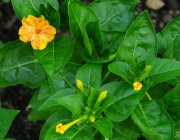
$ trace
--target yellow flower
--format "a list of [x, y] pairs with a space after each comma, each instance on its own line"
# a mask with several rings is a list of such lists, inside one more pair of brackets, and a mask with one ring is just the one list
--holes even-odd
[[85, 115], [81, 117], [65, 125], [62, 125], [60, 122], [57, 126], [56, 124], [56, 132], [62, 134], [64, 134], [65, 131], [75, 124], [81, 121], [87, 120], [87, 115]]
[[136, 82], [133, 83], [134, 89], [135, 90], [140, 90], [142, 88], [142, 84], [141, 83], [136, 81]]
[[22, 20], [22, 25], [19, 30], [19, 33], [20, 37], [19, 37], [21, 41], [26, 42], [30, 41], [33, 48], [36, 49], [43, 50], [47, 45], [47, 43], [53, 40], [56, 33], [56, 29], [53, 26], [49, 25], [48, 21], [46, 20], [42, 17], [37, 18], [31, 15], [29, 15], [26, 19], [25, 16]]
[[77, 79], [76, 84], [79, 89], [79, 90], [83, 92], [84, 91], [83, 86], [83, 84], [81, 80]]
[[106, 99], [107, 91], [102, 91], [104, 92], [101, 92], [97, 100], [97, 102], [101, 102], [105, 97]]

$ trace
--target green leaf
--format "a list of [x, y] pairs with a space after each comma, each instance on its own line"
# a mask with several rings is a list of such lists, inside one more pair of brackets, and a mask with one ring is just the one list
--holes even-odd
[[130, 80], [131, 76], [129, 72], [131, 68], [131, 67], [128, 63], [117, 61], [115, 62], [114, 62], [108, 65], [108, 69], [113, 73], [119, 76], [130, 84], [131, 83], [133, 82], [130, 82]]
[[43, 121], [48, 120], [46, 119], [54, 113], [54, 111], [38, 111], [31, 109], [28, 115], [28, 120], [31, 121], [35, 122], [41, 120], [45, 120]]
[[113, 96], [115, 96], [115, 97], [109, 105], [105, 110], [104, 112], [107, 117], [116, 122], [118, 122], [126, 119], [132, 112], [138, 103], [143, 97], [145, 93], [149, 88], [151, 84], [152, 83], [142, 83], [143, 85], [142, 89], [138, 91], [134, 91], [133, 86], [130, 85], [126, 82], [120, 82], [120, 86], [115, 90]]
[[73, 46], [74, 46], [72, 41], [70, 37], [64, 36], [57, 36], [54, 41], [49, 43], [48, 43], [47, 47], [43, 50], [37, 50], [36, 49], [35, 54], [38, 60], [42, 65], [43, 66], [50, 77], [55, 78], [61, 69], [63, 68], [70, 58], [72, 54], [73, 50]]
[[48, 3], [47, 4], [47, 8], [45, 7], [46, 6], [41, 4], [40, 7], [40, 15], [43, 15], [47, 21], [48, 21], [50, 25], [54, 26], [56, 29], [57, 31], [59, 29], [60, 25], [60, 13], [57, 11], [59, 10], [57, 10]]
[[131, 116], [136, 125], [138, 125], [142, 132], [143, 132], [143, 136], [144, 136], [149, 140], [172, 140], [174, 137], [174, 131], [173, 129], [174, 125], [171, 118], [170, 118], [168, 114], [164, 109], [162, 103], [157, 100], [151, 100], [151, 101], [141, 104], [139, 103], [137, 107], [135, 109]]
[[179, 42], [180, 36], [179, 30], [180, 22], [180, 17], [178, 17], [172, 20], [166, 25], [162, 31], [157, 34], [158, 44], [158, 52], [166, 58], [178, 58], [179, 60], [180, 50], [179, 48], [180, 44], [180, 40]]
[[87, 131], [83, 130], [82, 130], [76, 125], [74, 125], [67, 130], [66, 130], [64, 134], [62, 134], [56, 133], [56, 126], [59, 122], [60, 123], [64, 124], [69, 123], [67, 122], [71, 120], [67, 120], [63, 121], [60, 121], [53, 124], [48, 130], [45, 136], [44, 140], [60, 140], [58, 139], [67, 140], [93, 140], [92, 136]]
[[104, 31], [110, 31], [125, 32], [130, 25], [133, 20], [135, 15], [135, 11], [134, 8], [138, 1], [115, 0], [96, 0], [90, 4], [90, 7], [94, 12], [99, 19], [100, 21], [101, 30]]
[[81, 67], [78, 71], [76, 76], [76, 80], [78, 79], [82, 81], [84, 89], [88, 91], [89, 89], [89, 87], [99, 88], [101, 84], [101, 75], [102, 65], [94, 64], [87, 63]]
[[53, 110], [57, 110], [61, 108], [63, 108], [61, 107], [63, 106], [56, 102], [57, 98], [58, 100], [62, 99], [63, 101], [63, 99], [73, 95], [75, 95], [75, 93], [73, 89], [69, 88], [65, 88], [65, 89], [60, 90], [54, 94], [45, 101], [44, 101], [40, 107], [39, 106], [39, 110], [44, 110], [48, 111]]
[[113, 128], [111, 120], [105, 117], [103, 118], [95, 119], [97, 120], [89, 125], [93, 127], [94, 127], [98, 130], [99, 130], [102, 135], [107, 138], [110, 138], [111, 130], [112, 132], [112, 126]]
[[[77, 44], [83, 48], [85, 46], [89, 54], [89, 55], [93, 56], [92, 55], [93, 50], [100, 53], [102, 51], [103, 47], [103, 43], [99, 25], [99, 21], [98, 19], [91, 9], [85, 4], [81, 2], [75, 1], [70, 1], [68, 5], [69, 22], [71, 31]], [[92, 23], [93, 25], [93, 26], [91, 25]], [[74, 28], [75, 27], [77, 28]]]
[[54, 94], [54, 93], [49, 84], [48, 81], [45, 81], [41, 86], [41, 87], [37, 89], [30, 101], [29, 106], [30, 107], [35, 110], [38, 110], [41, 105], [50, 97]]
[[49, 128], [56, 122], [60, 120], [66, 119], [70, 119], [71, 117], [71, 112], [69, 110], [65, 109], [60, 109], [60, 110], [51, 115], [46, 121], [43, 126], [41, 130], [39, 140], [44, 140], [44, 138]]
[[56, 0], [30, 0], [22, 1], [24, 0], [11, 0], [12, 5], [15, 12], [17, 16], [21, 21], [23, 17], [27, 17], [29, 15], [39, 16], [39, 8], [41, 4], [43, 4], [47, 5], [47, 3], [48, 3], [58, 11], [59, 7], [58, 1]]
[[138, 63], [142, 61], [146, 60], [150, 58], [156, 57], [157, 53], [157, 49], [156, 36], [154, 29], [147, 12], [145, 10], [144, 12], [140, 14], [132, 24], [127, 31], [125, 38], [118, 51], [117, 56], [117, 60], [125, 62], [131, 65], [131, 66], [135, 66]]
[[[113, 122], [113, 128], [118, 132], [119, 136], [123, 136], [131, 140], [134, 140], [141, 136], [142, 132], [141, 131], [138, 127], [132, 120], [130, 117], [125, 120], [120, 122]], [[112, 133], [114, 133], [113, 131]]]
[[15, 85], [20, 83], [24, 83], [25, 84], [29, 87], [34, 88], [39, 86], [42, 84], [46, 77], [46, 74], [44, 69], [38, 62], [35, 58], [32, 47], [31, 47], [30, 43], [24, 43], [19, 40], [17, 40], [6, 44], [0, 51], [0, 65], [1, 63], [0, 72], [0, 86], [3, 87], [9, 86], [11, 85]]
[[1, 123], [0, 128], [0, 139], [3, 140], [9, 129], [12, 123], [12, 122], [15, 117], [20, 111], [18, 110], [10, 110], [2, 108], [0, 108], [0, 125]]
[[87, 99], [87, 97], [82, 94], [76, 94], [74, 95], [70, 95], [64, 96], [60, 98], [56, 98], [56, 102], [61, 105], [65, 107], [71, 111], [73, 116], [73, 118], [74, 118], [82, 114], [84, 110], [85, 106], [85, 102]]
[[180, 107], [180, 96], [179, 85], [180, 84], [176, 85], [177, 86], [172, 89], [172, 90], [165, 94], [166, 95], [159, 100], [164, 104], [164, 106], [165, 110], [167, 111], [175, 122], [179, 121], [180, 115], [180, 111], [179, 113]]
[[153, 58], [148, 60], [147, 65], [153, 66], [152, 67], [152, 68], [149, 74], [149, 78], [153, 81], [153, 85], [154, 85], [161, 82], [172, 79], [173, 78], [176, 76], [180, 75], [180, 62], [172, 60], [166, 59]]

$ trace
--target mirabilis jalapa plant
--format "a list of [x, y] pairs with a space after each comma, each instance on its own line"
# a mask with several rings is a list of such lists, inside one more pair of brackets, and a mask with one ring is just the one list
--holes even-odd
[[[0, 46], [0, 87], [13, 86], [19, 84], [24, 84], [30, 88], [36, 88], [36, 91], [30, 101], [29, 106], [31, 109], [29, 116], [30, 121], [45, 120], [39, 136], [39, 140], [55, 140], [59, 139], [66, 140], [138, 140], [142, 139], [153, 140], [167, 140], [180, 139], [180, 89], [179, 85], [180, 77], [180, 64], [179, 60], [180, 56], [180, 17], [176, 18], [166, 25], [162, 32], [156, 33], [146, 10], [135, 19], [135, 7], [139, 1], [137, 0], [96, 0], [88, 5], [78, 0], [65, 0], [60, 6], [57, 0], [11, 0], [12, 5], [17, 16], [22, 21], [22, 25], [19, 30], [19, 39]], [[4, 138], [14, 118], [20, 111], [0, 108], [0, 140]], [[66, 28], [66, 33], [60, 33]]]

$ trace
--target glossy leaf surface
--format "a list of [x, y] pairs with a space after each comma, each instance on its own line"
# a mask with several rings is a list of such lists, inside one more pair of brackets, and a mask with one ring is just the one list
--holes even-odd
[[115, 97], [109, 105], [105, 110], [105, 112], [104, 112], [107, 117], [116, 122], [118, 122], [126, 119], [132, 112], [140, 100], [141, 100], [145, 93], [148, 89], [150, 87], [151, 83], [143, 83], [143, 85], [142, 89], [138, 91], [134, 91], [133, 86], [132, 86], [125, 82], [121, 82], [120, 86], [114, 91], [113, 96], [115, 96]]
[[142, 61], [146, 60], [150, 58], [156, 57], [157, 53], [157, 48], [156, 35], [154, 29], [150, 20], [147, 12], [145, 10], [144, 12], [140, 14], [132, 24], [128, 30], [127, 30], [125, 38], [118, 51], [117, 56], [117, 60], [125, 62], [131, 65], [131, 66], [135, 66], [138, 63]]
[[57, 36], [54, 41], [49, 43], [48, 43], [47, 47], [43, 50], [39, 50], [35, 51], [35, 54], [38, 60], [42, 65], [45, 69], [49, 76], [53, 77], [53, 78], [57, 76], [58, 72], [63, 68], [70, 58], [72, 54], [73, 50], [73, 46], [74, 46], [72, 41], [70, 37], [64, 36]]
[[0, 125], [1, 123], [0, 128], [0, 139], [1, 139], [3, 140], [11, 125], [13, 120], [15, 117], [19, 112], [19, 110], [10, 110], [2, 108], [0, 108], [0, 119], [1, 117], [0, 121]]
[[39, 12], [38, 14], [39, 10], [39, 6], [42, 4], [46, 4], [45, 5], [48, 3], [52, 6], [57, 10], [59, 9], [59, 5], [57, 0], [37, 0], [39, 1], [35, 0], [25, 0], [27, 1], [21, 0], [12, 0], [11, 3], [12, 1], [12, 5], [16, 14], [21, 21], [23, 17], [27, 17], [29, 15], [40, 16]]
[[0, 71], [0, 87], [2, 87], [19, 84], [19, 83], [23, 83], [32, 88], [34, 88], [40, 86], [44, 81], [46, 77], [46, 74], [44, 69], [39, 63], [37, 59], [35, 59], [34, 53], [30, 43], [26, 43], [19, 41], [21, 40], [17, 40], [6, 44], [0, 51], [0, 66], [1, 64]]
[[174, 128], [173, 130], [174, 125], [172, 121], [172, 120], [164, 109], [162, 104], [161, 102], [156, 100], [154, 100], [141, 104], [139, 103], [132, 114], [132, 118], [133, 120], [139, 127], [143, 133], [144, 136], [149, 140], [168, 140], [173, 139], [174, 135]]

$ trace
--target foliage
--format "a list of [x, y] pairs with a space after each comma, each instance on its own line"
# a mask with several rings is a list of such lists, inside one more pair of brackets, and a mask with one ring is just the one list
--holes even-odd
[[[29, 104], [31, 111], [28, 118], [33, 121], [41, 120], [45, 121], [39, 136], [39, 140], [45, 140], [70, 139], [75, 140], [80, 139], [91, 140], [95, 139], [100, 140], [117, 140], [121, 139], [132, 140], [138, 139], [157, 140], [167, 140], [180, 139], [180, 89], [179, 85], [180, 69], [180, 64], [179, 60], [180, 52], [179, 32], [180, 18], [173, 19], [161, 32], [156, 33], [147, 11], [144, 11], [135, 18], [135, 7], [139, 1], [137, 0], [128, 1], [124, 0], [96, 0], [88, 5], [78, 0], [65, 0], [60, 6], [57, 0], [12, 0], [11, 2], [15, 12], [20, 20], [29, 15], [45, 18], [56, 29], [57, 33], [53, 41], [49, 42], [44, 50], [34, 50], [29, 42], [23, 42], [19, 39], [6, 44], [0, 43], [0, 87], [13, 86], [19, 84], [24, 84], [30, 88], [37, 88]], [[0, 139], [4, 139], [7, 132], [14, 118], [20, 111], [0, 108]], [[62, 30], [66, 30], [66, 33], [58, 33]]]

